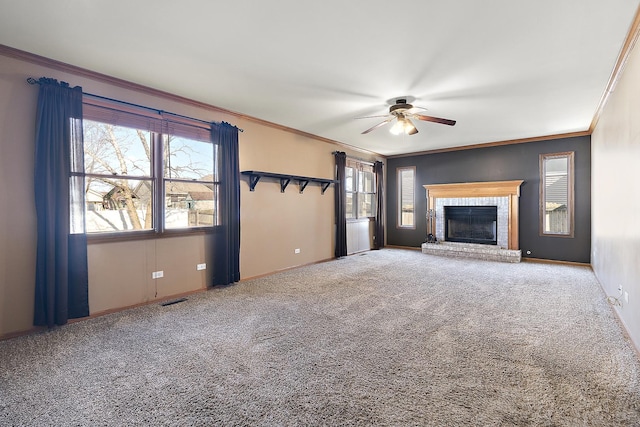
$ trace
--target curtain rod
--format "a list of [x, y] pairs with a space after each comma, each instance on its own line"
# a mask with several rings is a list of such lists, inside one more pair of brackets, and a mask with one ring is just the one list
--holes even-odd
[[[349, 155], [346, 155], [347, 158], [356, 160], [362, 162], [360, 163], [365, 163], [372, 166], [374, 165], [375, 161], [373, 163], [372, 161], [357, 157]], [[334, 155], [339, 152], [337, 151], [332, 152]]]
[[[103, 100], [117, 103], [129, 106], [147, 110], [161, 114], [167, 114], [176, 117], [191, 120], [202, 123], [210, 125], [212, 122], [183, 115], [154, 108], [138, 104], [128, 102], [99, 95], [83, 92], [83, 95]], [[29, 77], [25, 80], [31, 85], [40, 84], [40, 82], [33, 77]], [[235, 126], [239, 132], [244, 132], [244, 130]]]

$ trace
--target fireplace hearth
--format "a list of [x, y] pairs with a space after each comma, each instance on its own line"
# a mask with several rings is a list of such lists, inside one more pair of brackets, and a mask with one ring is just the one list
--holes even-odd
[[452, 242], [470, 243], [490, 245], [497, 245], [497, 206], [444, 206], [445, 222], [445, 240]]

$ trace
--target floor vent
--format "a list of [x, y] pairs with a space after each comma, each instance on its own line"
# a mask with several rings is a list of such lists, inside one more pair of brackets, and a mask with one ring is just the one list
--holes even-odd
[[175, 300], [167, 301], [161, 304], [163, 306], [167, 306], [175, 304], [182, 302], [187, 301], [187, 298], [181, 298]]

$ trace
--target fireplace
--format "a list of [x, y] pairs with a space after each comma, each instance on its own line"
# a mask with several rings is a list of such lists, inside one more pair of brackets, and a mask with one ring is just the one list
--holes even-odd
[[[508, 181], [475, 182], [423, 185], [427, 192], [427, 236], [432, 235], [440, 242], [448, 240], [445, 233], [445, 217], [444, 206], [451, 206], [466, 207], [473, 206], [479, 207], [486, 206], [497, 207], [497, 233], [495, 245], [499, 248], [519, 251], [518, 214], [521, 180]], [[461, 245], [457, 242], [451, 242], [452, 245]]]
[[435, 184], [423, 185], [427, 192], [427, 236], [434, 236], [433, 240], [422, 243], [422, 252], [426, 254], [472, 258], [508, 262], [521, 262], [521, 252], [519, 246], [518, 219], [520, 188], [524, 181], [520, 180], [505, 181]]
[[445, 229], [445, 241], [471, 243], [493, 245], [497, 245], [497, 206], [444, 206]]

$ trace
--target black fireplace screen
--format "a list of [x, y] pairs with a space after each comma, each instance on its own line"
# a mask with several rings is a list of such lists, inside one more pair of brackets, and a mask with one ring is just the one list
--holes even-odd
[[455, 242], [462, 242], [484, 244], [497, 245], [497, 206], [444, 206], [445, 220], [445, 240]]

